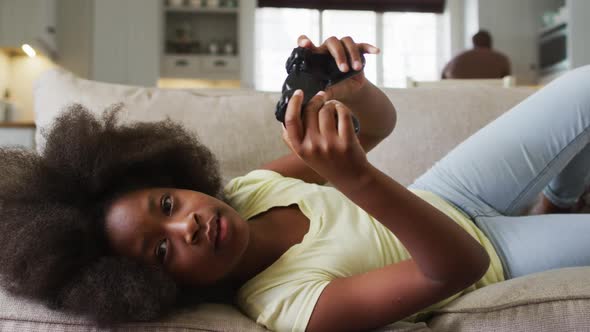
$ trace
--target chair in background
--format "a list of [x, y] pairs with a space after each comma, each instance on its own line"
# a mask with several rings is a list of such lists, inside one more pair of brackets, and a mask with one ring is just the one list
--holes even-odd
[[513, 76], [506, 76], [500, 79], [448, 79], [433, 81], [417, 81], [410, 77], [406, 78], [406, 88], [429, 87], [464, 87], [470, 85], [481, 85], [490, 86], [503, 87], [507, 88], [516, 86], [516, 78]]

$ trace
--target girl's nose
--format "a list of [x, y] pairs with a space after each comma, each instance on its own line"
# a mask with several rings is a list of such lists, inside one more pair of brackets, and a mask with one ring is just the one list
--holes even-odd
[[177, 234], [177, 236], [182, 236], [186, 244], [193, 244], [197, 243], [198, 239], [198, 234], [201, 227], [197, 213], [191, 213], [184, 218], [172, 221], [168, 225], [171, 232]]
[[196, 213], [191, 213], [187, 219], [186, 224], [185, 242], [188, 244], [195, 244], [198, 240], [198, 235], [200, 227], [198, 217]]

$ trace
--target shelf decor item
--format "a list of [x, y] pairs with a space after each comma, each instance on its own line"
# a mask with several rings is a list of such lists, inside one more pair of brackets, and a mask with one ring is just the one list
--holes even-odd
[[225, 54], [230, 55], [234, 54], [235, 48], [234, 49], [234, 44], [233, 42], [228, 40], [228, 41], [225, 42], [223, 47], [224, 51]]
[[218, 8], [220, 5], [220, 0], [206, 0], [206, 3], [207, 7], [214, 8]]
[[237, 5], [237, 0], [226, 0], [225, 5], [226, 7], [231, 8], [236, 8], [238, 4]]
[[174, 40], [171, 43], [171, 48], [174, 53], [191, 53], [196, 45], [194, 43], [192, 39], [192, 29], [189, 23], [185, 22], [184, 23], [176, 27]]
[[189, 6], [193, 8], [201, 8], [203, 4], [202, 5], [202, 0], [189, 0]]
[[219, 53], [219, 43], [215, 41], [211, 41], [209, 44], [208, 49], [210, 54], [215, 55]]
[[184, 4], [184, 0], [166, 0], [168, 1], [168, 5], [172, 7], [182, 7]]

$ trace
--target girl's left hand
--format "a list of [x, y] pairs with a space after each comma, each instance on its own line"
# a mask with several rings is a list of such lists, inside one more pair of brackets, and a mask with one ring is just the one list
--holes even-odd
[[[367, 43], [355, 43], [351, 37], [344, 37], [340, 39], [333, 36], [328, 38], [317, 48], [310, 39], [306, 35], [302, 35], [297, 39], [298, 46], [310, 49], [314, 53], [327, 53], [333, 56], [341, 71], [344, 72], [351, 70], [350, 65], [355, 70], [362, 70], [362, 63], [360, 58], [360, 54], [377, 54], [381, 51], [376, 47]], [[365, 76], [363, 71], [326, 89], [327, 99], [335, 99], [344, 102], [366, 85], [368, 81]], [[350, 58], [350, 64], [346, 60]]]
[[352, 111], [344, 104], [336, 100], [327, 101], [325, 93], [321, 91], [306, 104], [305, 109], [301, 109], [304, 98], [303, 90], [297, 90], [289, 101], [286, 112], [283, 134], [283, 139], [295, 154], [317, 173], [335, 185], [342, 185], [346, 183], [358, 181], [370, 166], [364, 150], [355, 132], [352, 121]]

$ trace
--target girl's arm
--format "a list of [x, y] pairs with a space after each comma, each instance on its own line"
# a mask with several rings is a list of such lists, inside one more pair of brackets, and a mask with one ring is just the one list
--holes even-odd
[[[291, 98], [285, 117], [286, 128], [283, 134], [292, 151], [311, 168], [330, 182], [345, 195], [393, 232], [411, 254], [411, 259], [360, 275], [334, 280], [325, 288], [314, 309], [308, 327], [308, 331], [339, 330], [361, 330], [377, 327], [402, 319], [467, 287], [481, 278], [489, 267], [489, 258], [482, 246], [450, 218], [371, 165], [367, 159], [352, 126], [351, 111], [342, 103], [330, 100], [314, 112], [307, 112], [302, 122], [300, 115], [303, 96], [300, 91]], [[355, 239], [341, 239], [346, 242]], [[334, 118], [337, 113], [338, 124]]]
[[[396, 121], [396, 111], [390, 100], [382, 91], [367, 80], [363, 72], [362, 72], [327, 89], [324, 96], [317, 97], [322, 103], [326, 100], [336, 99], [347, 105], [359, 120], [361, 127], [358, 138], [366, 154], [376, 146], [393, 131]], [[339, 64], [347, 63], [347, 55], [353, 62], [360, 59], [359, 52], [376, 54], [380, 51], [372, 45], [361, 43], [357, 44], [349, 37], [345, 37], [340, 40], [334, 37], [328, 38], [321, 46], [317, 47], [305, 36], [299, 36], [298, 46], [309, 48], [314, 52], [321, 53], [330, 53]], [[307, 166], [297, 155], [291, 153], [261, 166], [261, 168], [275, 171], [284, 176], [298, 178], [309, 183], [326, 184], [326, 179]]]

